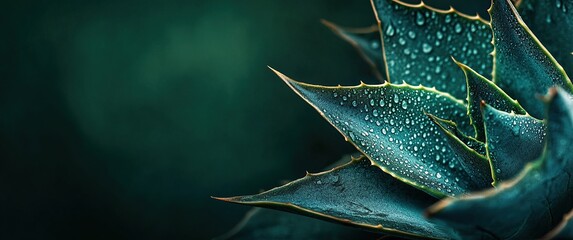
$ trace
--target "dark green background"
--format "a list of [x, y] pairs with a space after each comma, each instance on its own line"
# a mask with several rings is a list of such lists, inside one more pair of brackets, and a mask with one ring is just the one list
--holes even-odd
[[367, 65], [363, 63], [353, 49], [320, 24], [319, 19], [323, 18], [348, 26], [365, 26], [375, 23], [369, 1], [279, 1], [257, 0], [235, 1], [111, 1], [107, 0], [91, 1], [53, 0], [49, 1], [11, 1], [0, 8], [1, 43], [0, 88], [0, 239], [54, 238], [95, 239], [205, 239], [224, 233], [237, 222], [248, 208], [215, 201], [208, 197], [252, 193], [275, 186], [282, 180], [303, 176], [305, 170], [315, 171], [353, 150], [338, 133], [265, 67], [270, 65], [296, 79], [319, 84], [356, 84], [361, 80], [375, 83]]

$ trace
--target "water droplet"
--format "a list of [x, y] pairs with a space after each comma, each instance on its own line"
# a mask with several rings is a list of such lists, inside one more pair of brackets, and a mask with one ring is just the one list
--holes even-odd
[[427, 43], [423, 43], [422, 48], [423, 52], [426, 53], [430, 53], [432, 51], [432, 47], [431, 45]]
[[352, 106], [357, 107], [357, 102], [356, 101], [352, 101]]
[[386, 30], [386, 35], [390, 37], [394, 36], [395, 32], [395, 30], [392, 24], [389, 24]]
[[436, 174], [436, 178], [441, 178], [442, 176], [439, 172]]
[[454, 27], [455, 32], [457, 33], [461, 33], [462, 29], [462, 27], [460, 23], [456, 23]]
[[410, 48], [405, 48], [403, 51], [404, 54], [409, 55], [411, 52]]
[[451, 21], [451, 16], [450, 15], [446, 15], [445, 19], [445, 23], [450, 23]]
[[352, 141], [355, 141], [355, 136], [353, 132], [349, 132], [349, 135]]
[[407, 102], [406, 101], [402, 101], [402, 108], [406, 110], [407, 108]]
[[439, 31], [436, 32], [437, 39], [441, 40], [442, 38], [443, 40], [443, 33]]
[[395, 94], [393, 99], [395, 103], [399, 103], [399, 98], [397, 94]]
[[408, 33], [408, 37], [412, 38], [410, 39], [415, 39], [416, 37], [416, 33], [412, 31], [409, 31]]
[[385, 105], [385, 103], [383, 99], [382, 98], [379, 102], [380, 107], [384, 107]]
[[417, 25], [421, 26], [424, 25], [425, 21], [424, 16], [419, 12], [418, 12], [416, 17], [416, 21]]

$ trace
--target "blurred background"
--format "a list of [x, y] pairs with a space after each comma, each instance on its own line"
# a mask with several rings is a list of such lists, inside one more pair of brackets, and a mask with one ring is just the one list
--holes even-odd
[[[264, 0], [222, 1], [169, 0], [163, 1], [58, 0], [40, 1], [13, 1], [2, 4], [0, 19], [2, 27], [0, 77], [0, 239], [208, 239], [228, 231], [249, 208], [211, 200], [210, 196], [228, 196], [253, 193], [276, 186], [280, 181], [304, 176], [305, 170], [317, 171], [354, 149], [334, 129], [265, 66], [271, 66], [298, 80], [325, 85], [354, 85], [360, 82], [377, 83], [369, 68], [352, 48], [319, 23], [321, 18], [346, 26], [361, 27], [376, 23], [369, 1], [268, 1]], [[490, 2], [485, 0], [451, 4], [468, 13], [484, 12]], [[449, 5], [448, 1], [427, 1], [434, 6], [444, 8]]]

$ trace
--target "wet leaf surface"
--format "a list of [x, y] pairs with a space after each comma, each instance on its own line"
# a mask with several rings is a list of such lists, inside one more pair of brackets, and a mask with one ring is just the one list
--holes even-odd
[[543, 151], [545, 135], [545, 126], [544, 122], [527, 115], [520, 115], [497, 110], [488, 104], [483, 107], [483, 116], [485, 124], [486, 132], [488, 156], [491, 161], [491, 167], [494, 178], [496, 182], [508, 180], [514, 177], [524, 168], [526, 164], [537, 159]]
[[569, 54], [573, 51], [573, 42], [571, 38], [573, 35], [573, 0], [523, 0], [518, 9], [521, 16], [524, 21], [536, 35], [543, 44], [563, 67], [568, 75], [573, 75], [573, 55]]
[[493, 49], [491, 42], [492, 37], [491, 30], [486, 22], [476, 17], [466, 16], [453, 10], [443, 11], [431, 8], [423, 4], [419, 5], [410, 5], [391, 0], [377, 0], [373, 3], [383, 37], [383, 42], [388, 78], [392, 83], [400, 83], [405, 82], [412, 85], [423, 85], [429, 87], [434, 87], [443, 92], [447, 92], [460, 99], [464, 99], [466, 94], [466, 87], [463, 74], [451, 60], [452, 56], [462, 62], [467, 63], [474, 69], [488, 77], [491, 72], [492, 60], [490, 54]]
[[560, 89], [558, 93], [554, 91], [548, 107], [547, 147], [540, 159], [527, 165], [523, 171], [515, 178], [510, 181], [500, 184], [498, 188], [479, 193], [475, 193], [458, 199], [446, 199], [428, 209], [428, 216], [439, 221], [444, 222], [458, 230], [462, 237], [477, 237], [476, 234], [480, 234], [487, 239], [525, 239], [540, 238], [556, 227], [562, 221], [562, 216], [569, 212], [573, 206], [573, 182], [570, 171], [573, 167], [573, 157], [570, 153], [570, 148], [573, 144], [573, 102], [570, 95]]
[[285, 185], [256, 195], [229, 198], [221, 200], [237, 203], [271, 208], [298, 213], [358, 227], [373, 231], [399, 236], [449, 239], [456, 235], [450, 229], [428, 221], [423, 215], [424, 209], [436, 201], [436, 199], [402, 182], [383, 172], [377, 167], [372, 165], [371, 161], [364, 157], [360, 157], [347, 164], [319, 174], [309, 174], [305, 177]]
[[476, 182], [465, 171], [460, 163], [461, 159], [454, 153], [450, 151], [447, 138], [441, 135], [439, 128], [425, 115], [428, 113], [444, 119], [448, 119], [457, 123], [459, 128], [468, 132], [473, 130], [466, 115], [466, 106], [460, 101], [453, 98], [449, 95], [441, 93], [431, 89], [401, 85], [386, 84], [369, 86], [364, 84], [354, 87], [324, 87], [297, 82], [277, 72], [280, 77], [298, 94], [314, 108], [344, 135], [346, 139], [354, 145], [380, 168], [405, 182], [437, 197], [452, 196], [487, 187]]
[[491, 19], [491, 23], [494, 35], [495, 54], [494, 55], [494, 73], [493, 81], [510, 96], [516, 99], [526, 111], [534, 117], [541, 119], [544, 117], [544, 106], [542, 102], [537, 100], [534, 96], [546, 94], [547, 89], [554, 86], [560, 86], [570, 93], [573, 92], [573, 86], [565, 73], [556, 61], [541, 44], [536, 37], [523, 22], [509, 0], [494, 0], [490, 11]]

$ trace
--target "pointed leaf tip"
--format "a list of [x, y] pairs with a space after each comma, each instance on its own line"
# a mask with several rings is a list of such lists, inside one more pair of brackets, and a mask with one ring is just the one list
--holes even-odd
[[493, 0], [493, 4], [489, 11], [491, 18], [491, 24], [493, 31], [493, 41], [495, 50], [494, 59], [494, 77], [493, 81], [510, 96], [518, 100], [525, 110], [534, 117], [541, 119], [544, 117], [544, 104], [533, 97], [537, 94], [543, 94], [549, 88], [556, 85], [566, 89], [569, 93], [573, 92], [573, 86], [563, 69], [523, 21], [510, 1], [506, 0]]
[[[460, 165], [460, 157], [448, 150], [447, 137], [440, 135], [439, 130], [425, 114], [423, 110], [440, 118], [454, 120], [462, 133], [470, 132], [471, 128], [468, 124], [465, 105], [447, 94], [440, 93], [435, 90], [422, 87], [414, 87], [406, 84], [396, 85], [388, 83], [380, 85], [362, 85], [351, 87], [326, 87], [291, 81], [286, 83], [299, 95], [312, 106], [350, 142], [375, 163], [379, 168], [403, 181], [432, 195], [440, 197], [456, 195], [485, 187], [476, 185], [470, 176]], [[426, 141], [431, 136], [439, 136], [431, 142]]]
[[484, 149], [484, 144], [466, 136], [462, 133], [458, 132], [456, 124], [452, 122], [438, 118], [430, 114], [427, 114], [431, 119], [439, 128], [441, 133], [447, 138], [450, 149], [459, 157], [461, 166], [470, 176], [475, 185], [480, 186], [484, 189], [490, 187], [493, 179], [490, 173], [489, 163], [487, 158], [481, 153], [485, 154]]
[[448, 239], [455, 234], [447, 227], [432, 223], [422, 217], [422, 213], [425, 208], [433, 203], [436, 199], [403, 183], [380, 171], [378, 167], [372, 166], [369, 159], [363, 157], [328, 171], [304, 177], [288, 184], [256, 195], [244, 196], [237, 203], [277, 209], [296, 213], [349, 225], [376, 232], [382, 232], [392, 235], [410, 237], [425, 237], [443, 239]]
[[509, 97], [505, 92], [493, 83], [472, 69], [461, 63], [458, 64], [466, 76], [468, 108], [468, 113], [472, 124], [476, 131], [476, 139], [480, 141], [485, 141], [485, 135], [482, 116], [481, 103], [483, 101], [493, 104], [495, 108], [508, 112], [516, 112], [522, 114], [526, 114], [525, 110], [514, 100]]

